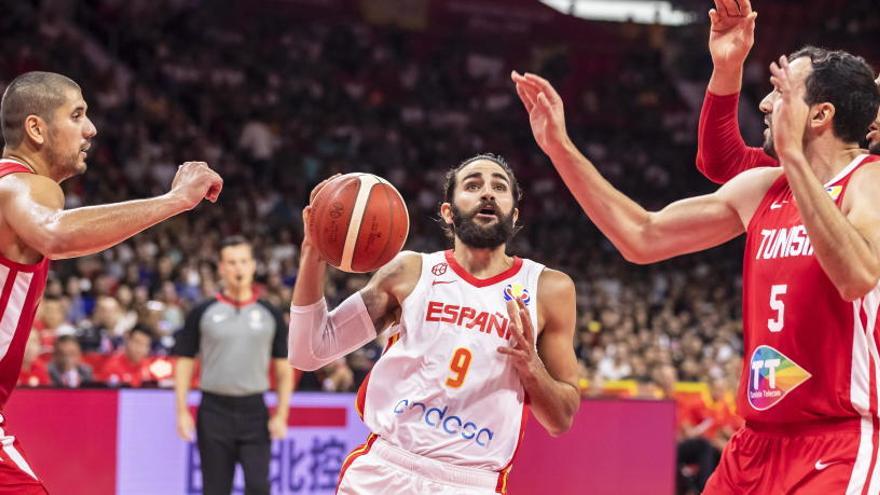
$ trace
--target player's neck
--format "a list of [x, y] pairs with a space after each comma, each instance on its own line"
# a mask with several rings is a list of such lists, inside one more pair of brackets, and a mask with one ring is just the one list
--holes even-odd
[[35, 174], [55, 179], [50, 172], [50, 168], [47, 161], [43, 160], [38, 154], [32, 153], [19, 149], [10, 150], [8, 147], [4, 147], [2, 157], [5, 159], [13, 160], [20, 163], [33, 171]]
[[453, 252], [453, 256], [460, 266], [473, 276], [480, 278], [489, 278], [499, 274], [510, 268], [513, 263], [513, 259], [505, 254], [506, 245], [503, 244], [495, 248], [480, 249], [469, 247], [456, 238]]
[[850, 144], [844, 143], [833, 137], [822, 137], [805, 146], [805, 156], [817, 178], [823, 185], [835, 177], [860, 154], [866, 153], [854, 143]]

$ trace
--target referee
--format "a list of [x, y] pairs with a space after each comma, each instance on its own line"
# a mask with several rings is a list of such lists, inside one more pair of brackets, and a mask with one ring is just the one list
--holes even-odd
[[[235, 464], [241, 463], [244, 474], [246, 495], [270, 495], [269, 472], [271, 439], [283, 438], [287, 430], [287, 415], [292, 386], [292, 370], [287, 361], [287, 327], [280, 312], [256, 297], [253, 288], [255, 264], [251, 245], [243, 237], [235, 236], [221, 242], [219, 269], [224, 288], [216, 297], [198, 304], [188, 315], [184, 327], [178, 334], [173, 352], [176, 356], [175, 386], [178, 434], [186, 441], [192, 441], [195, 428], [200, 455], [204, 495], [228, 495], [232, 492]], [[198, 410], [196, 427], [186, 402], [193, 374], [194, 358], [198, 355], [201, 360], [201, 377], [202, 400]], [[270, 360], [275, 379], [278, 401], [276, 413], [270, 418], [262, 396], [269, 387], [268, 372]]]

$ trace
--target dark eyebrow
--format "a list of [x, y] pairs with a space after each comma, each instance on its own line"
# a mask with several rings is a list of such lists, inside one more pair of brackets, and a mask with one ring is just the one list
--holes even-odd
[[[491, 177], [501, 179], [509, 184], [509, 179], [506, 174], [502, 174], [497, 172], [493, 172]], [[478, 172], [474, 172], [462, 178], [462, 182], [472, 178], [481, 178], [482, 173]]]

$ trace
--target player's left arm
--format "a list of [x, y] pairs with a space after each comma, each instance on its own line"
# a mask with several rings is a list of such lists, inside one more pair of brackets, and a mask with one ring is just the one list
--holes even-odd
[[880, 280], [880, 167], [873, 164], [865, 165], [855, 172], [848, 185], [841, 210], [837, 207], [807, 164], [796, 165], [783, 159], [783, 163], [787, 168], [786, 172], [817, 259], [823, 269], [845, 300], [851, 301], [862, 297], [875, 288]]
[[880, 280], [880, 169], [870, 164], [855, 172], [848, 186], [842, 209], [838, 208], [810, 166], [804, 154], [803, 134], [810, 110], [803, 98], [805, 88], [791, 79], [787, 58], [783, 57], [771, 66], [772, 82], [781, 95], [775, 103], [773, 126], [774, 144], [818, 261], [842, 297], [849, 302], [860, 298], [875, 288]]
[[532, 412], [536, 418], [552, 436], [556, 436], [566, 432], [571, 426], [574, 416], [580, 405], [580, 396], [577, 385], [578, 369], [573, 346], [576, 318], [575, 287], [570, 277], [561, 272], [547, 269], [543, 271], [539, 279], [537, 301], [538, 305], [539, 323], [542, 327], [536, 346], [532, 345], [535, 333], [527, 308], [520, 299], [508, 303], [512, 334], [512, 347], [499, 347], [499, 352], [510, 356], [529, 399]]

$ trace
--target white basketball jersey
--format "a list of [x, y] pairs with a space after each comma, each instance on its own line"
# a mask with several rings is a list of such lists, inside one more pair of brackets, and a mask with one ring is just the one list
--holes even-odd
[[386, 350], [362, 385], [358, 395], [358, 406], [366, 424], [374, 434], [407, 451], [451, 464], [502, 472], [505, 478], [520, 440], [527, 417], [524, 390], [509, 357], [498, 353], [497, 347], [512, 345], [506, 301], [518, 296], [523, 298], [530, 313], [533, 327], [537, 329], [537, 282], [544, 265], [516, 257], [511, 268], [489, 279], [477, 279], [465, 271], [455, 260], [451, 251], [422, 254], [421, 276], [414, 290], [403, 302], [400, 320]]

